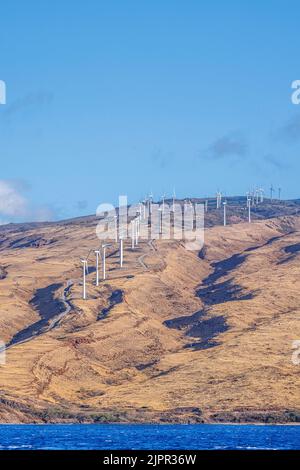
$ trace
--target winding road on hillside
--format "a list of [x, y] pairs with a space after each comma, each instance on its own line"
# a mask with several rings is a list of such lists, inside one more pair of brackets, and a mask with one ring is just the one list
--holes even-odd
[[67, 295], [73, 284], [73, 280], [68, 280], [67, 285], [63, 290], [61, 298], [54, 299], [53, 294], [62, 285], [58, 284], [50, 285], [45, 288], [37, 290], [35, 295], [30, 302], [33, 304], [38, 311], [41, 319], [15, 334], [6, 347], [8, 349], [19, 344], [24, 343], [33, 339], [40, 335], [48, 332], [57, 326], [60, 322], [71, 310], [72, 306], [69, 300], [67, 300]]

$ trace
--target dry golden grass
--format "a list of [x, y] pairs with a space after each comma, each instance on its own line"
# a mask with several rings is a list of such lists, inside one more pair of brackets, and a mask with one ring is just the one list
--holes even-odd
[[[58, 282], [63, 284], [58, 296], [70, 278], [74, 281], [69, 298], [74, 308], [55, 328], [22, 344], [14, 345], [7, 350], [7, 363], [0, 367], [0, 420], [4, 422], [26, 422], [41, 419], [34, 411], [54, 407], [71, 410], [74, 415], [82, 413], [121, 412], [140, 420], [159, 419], [165, 415], [172, 420], [181, 409], [180, 420], [192, 419], [192, 409], [200, 409], [205, 420], [218, 413], [268, 413], [299, 409], [300, 389], [300, 367], [292, 364], [292, 342], [300, 337], [300, 314], [299, 291], [300, 266], [297, 252], [284, 263], [277, 263], [289, 257], [282, 248], [300, 242], [300, 219], [291, 216], [249, 224], [241, 223], [225, 227], [216, 226], [205, 230], [205, 259], [199, 258], [197, 253], [186, 251], [181, 242], [157, 241], [152, 246], [141, 241], [138, 250], [132, 251], [126, 246], [124, 268], [119, 270], [117, 253], [107, 259], [108, 279], [95, 287], [95, 272], [88, 274], [88, 301], [81, 300], [81, 268], [80, 257], [99, 245], [93, 224], [51, 225], [27, 230], [22, 236], [41, 234], [45, 240], [55, 239], [55, 243], [38, 247], [18, 249], [4, 248], [1, 252], [1, 264], [7, 270], [7, 277], [0, 280], [0, 320], [1, 338], [7, 342], [18, 332], [38, 320], [39, 316], [29, 303], [36, 289]], [[229, 329], [213, 338], [218, 344], [211, 348], [196, 350], [185, 346], [200, 339], [185, 336], [185, 331], [166, 327], [164, 321], [183, 316], [189, 316], [203, 309], [203, 301], [195, 295], [202, 282], [213, 270], [211, 264], [239, 253], [247, 254], [246, 260], [216, 282], [228, 281], [241, 287], [243, 295], [252, 294], [252, 298], [220, 302], [207, 307], [206, 319], [223, 316]], [[113, 307], [105, 318], [97, 321], [98, 316], [103, 308], [108, 306], [111, 293], [118, 289], [123, 290], [123, 301]], [[19, 233], [10, 232], [9, 239], [17, 238]], [[147, 270], [139, 261], [141, 255]], [[265, 244], [274, 237], [279, 237], [271, 243]]]

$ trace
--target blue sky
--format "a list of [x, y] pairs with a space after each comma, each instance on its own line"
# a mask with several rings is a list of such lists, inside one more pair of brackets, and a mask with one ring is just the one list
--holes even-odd
[[[164, 192], [171, 194], [174, 186], [179, 197], [213, 195], [218, 188], [228, 194], [242, 194], [255, 185], [263, 186], [267, 191], [271, 184], [282, 187], [282, 197], [300, 197], [298, 180], [300, 167], [300, 107], [291, 103], [291, 82], [300, 78], [298, 44], [300, 7], [297, 1], [226, 1], [97, 1], [13, 0], [1, 4], [0, 53], [0, 79], [7, 83], [7, 105], [0, 105], [0, 147], [1, 163], [0, 186], [0, 222], [9, 220], [61, 218], [93, 213], [100, 202], [117, 202], [118, 194], [127, 194], [130, 201], [135, 201], [151, 190], [157, 198]], [[20, 211], [4, 210], [7, 196], [11, 205], [22, 202]]]

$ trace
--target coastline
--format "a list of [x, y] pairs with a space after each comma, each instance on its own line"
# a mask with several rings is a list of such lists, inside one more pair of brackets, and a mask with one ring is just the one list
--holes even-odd
[[107, 424], [168, 424], [172, 425], [181, 424], [219, 424], [245, 425], [249, 424], [262, 425], [289, 425], [300, 424], [300, 408], [254, 409], [248, 407], [241, 407], [234, 409], [215, 410], [208, 408], [201, 408], [196, 406], [180, 407], [162, 410], [139, 408], [102, 408], [90, 407], [83, 410], [79, 404], [67, 404], [51, 405], [43, 400], [36, 404], [32, 400], [21, 401], [14, 397], [1, 396], [0, 401], [0, 424]]

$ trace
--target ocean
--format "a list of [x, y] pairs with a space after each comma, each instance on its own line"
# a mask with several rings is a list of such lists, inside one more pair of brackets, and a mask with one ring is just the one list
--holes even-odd
[[184, 425], [120, 424], [88, 424], [84, 425], [73, 424], [69, 425], [0, 425], [0, 450], [34, 450], [112, 450], [121, 449], [136, 450], [140, 449], [151, 450], [185, 450], [192, 449], [196, 450], [229, 449], [300, 449], [300, 426], [294, 425], [220, 425], [214, 424]]

